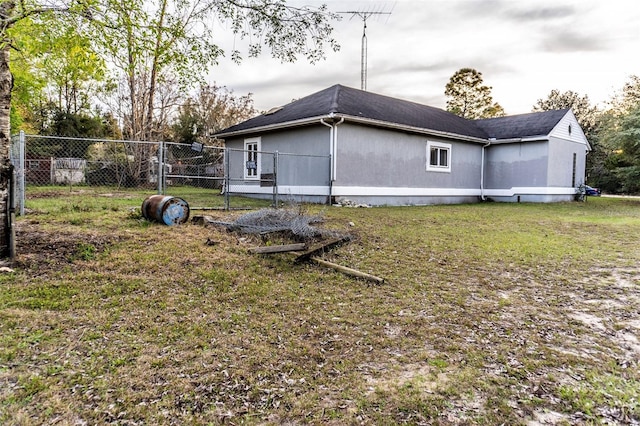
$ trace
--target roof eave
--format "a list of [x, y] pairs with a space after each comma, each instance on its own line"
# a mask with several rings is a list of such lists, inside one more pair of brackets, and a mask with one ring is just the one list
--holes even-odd
[[538, 135], [536, 136], [530, 136], [524, 137], [510, 138], [500, 139], [490, 138], [489, 141], [492, 145], [497, 144], [502, 144], [515, 143], [526, 142], [545, 141], [549, 139], [549, 135]]
[[212, 135], [213, 137], [218, 138], [232, 137], [259, 132], [264, 132], [299, 126], [316, 123], [320, 120], [330, 118], [334, 115], [322, 115], [320, 116], [310, 117], [302, 119], [285, 122], [262, 126], [254, 127], [237, 131], [217, 133]]
[[330, 113], [330, 114], [312, 117], [280, 123], [264, 126], [256, 127], [230, 132], [219, 133], [212, 135], [217, 138], [225, 138], [239, 136], [261, 132], [278, 130], [316, 123], [323, 119], [332, 119], [341, 118], [354, 123], [365, 124], [415, 133], [480, 143], [486, 143], [488, 139], [453, 133], [389, 122], [381, 120], [366, 118], [343, 114]]
[[481, 138], [449, 132], [440, 131], [432, 129], [412, 126], [372, 119], [346, 115], [338, 115], [349, 121], [363, 124], [367, 124], [415, 133], [441, 137], [446, 138], [450, 138], [472, 142], [484, 143], [488, 142], [486, 138]]

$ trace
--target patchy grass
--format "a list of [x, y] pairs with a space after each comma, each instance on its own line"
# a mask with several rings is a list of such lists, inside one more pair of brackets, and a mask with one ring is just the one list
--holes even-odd
[[[0, 424], [285, 424], [462, 424], [627, 423], [640, 421], [639, 395], [640, 321], [640, 200], [591, 198], [585, 203], [549, 204], [505, 204], [359, 209], [304, 206], [310, 214], [324, 213], [326, 228], [352, 233], [355, 240], [326, 254], [327, 260], [385, 278], [385, 285], [374, 285], [313, 264], [294, 265], [288, 255], [250, 255], [247, 248], [275, 241], [192, 224], [170, 227], [145, 222], [134, 210], [146, 196], [127, 198], [116, 194], [105, 200], [74, 194], [51, 194], [32, 200], [32, 211], [18, 222], [18, 257], [13, 273], [0, 274]], [[207, 212], [222, 221], [232, 221], [235, 213]]]

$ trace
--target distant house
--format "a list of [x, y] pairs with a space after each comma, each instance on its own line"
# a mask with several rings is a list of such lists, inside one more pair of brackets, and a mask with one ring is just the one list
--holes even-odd
[[85, 171], [87, 164], [86, 160], [79, 158], [59, 158], [44, 156], [35, 156], [31, 155], [25, 159], [25, 178], [28, 183], [40, 185], [57, 184], [76, 184], [84, 182], [85, 176]]
[[[516, 202], [550, 202], [572, 200], [579, 185], [584, 183], [586, 156], [590, 146], [572, 111], [567, 109], [480, 120], [468, 120], [437, 108], [342, 86], [336, 85], [219, 132], [216, 137], [223, 139], [230, 150], [229, 159], [230, 192], [259, 197], [269, 195], [273, 189], [264, 184], [264, 177], [272, 178], [277, 166], [277, 192], [301, 201], [332, 202], [345, 198], [355, 202], [376, 205], [414, 205], [473, 202], [487, 199]], [[276, 151], [282, 153], [316, 155], [327, 158], [325, 164], [303, 161], [278, 167], [267, 153]]]

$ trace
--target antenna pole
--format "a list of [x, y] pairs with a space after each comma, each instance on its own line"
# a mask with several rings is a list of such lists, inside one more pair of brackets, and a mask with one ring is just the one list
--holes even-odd
[[361, 90], [366, 91], [367, 89], [367, 49], [366, 26], [366, 16], [363, 20], [363, 30], [361, 52]]
[[367, 88], [367, 40], [366, 31], [367, 25], [366, 23], [367, 19], [373, 15], [391, 15], [391, 12], [376, 12], [354, 11], [347, 11], [343, 12], [336, 12], [342, 14], [349, 14], [353, 16], [357, 16], [361, 18], [363, 22], [363, 30], [361, 50], [361, 89], [366, 92]]

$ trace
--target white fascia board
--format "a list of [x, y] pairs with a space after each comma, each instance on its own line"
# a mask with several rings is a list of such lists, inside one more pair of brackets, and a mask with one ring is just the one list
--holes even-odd
[[549, 135], [540, 135], [536, 136], [532, 136], [521, 138], [523, 137], [517, 138], [503, 139], [489, 140], [491, 145], [495, 145], [515, 143], [529, 142], [548, 141], [549, 139]]
[[488, 140], [486, 139], [446, 132], [436, 130], [405, 125], [378, 120], [352, 116], [346, 115], [338, 115], [344, 117], [346, 121], [362, 124], [366, 124], [378, 127], [381, 127], [415, 133], [445, 138], [486, 144]]
[[311, 124], [319, 123], [321, 119], [329, 119], [333, 117], [332, 115], [325, 115], [321, 116], [318, 116], [280, 123], [236, 131], [234, 132], [220, 133], [213, 135], [216, 138], [232, 137], [265, 132], [287, 128], [296, 127]]
[[219, 138], [232, 137], [263, 132], [283, 129], [318, 123], [323, 119], [331, 119], [342, 118], [347, 122], [356, 123], [408, 132], [464, 141], [486, 144], [487, 139], [468, 136], [452, 133], [394, 123], [385, 121], [332, 113], [327, 115], [313, 117], [265, 126], [258, 127], [232, 132], [215, 134], [214, 137]]
[[[581, 144], [586, 146], [587, 151], [591, 151], [592, 148], [581, 126], [571, 108], [560, 121], [556, 125], [550, 132], [550, 136], [556, 137], [565, 140], [567, 140], [574, 143]], [[569, 124], [574, 124], [577, 126], [576, 132], [577, 130], [580, 134], [577, 140], [572, 137], [567, 138], [562, 136], [560, 130], [560, 126]]]

